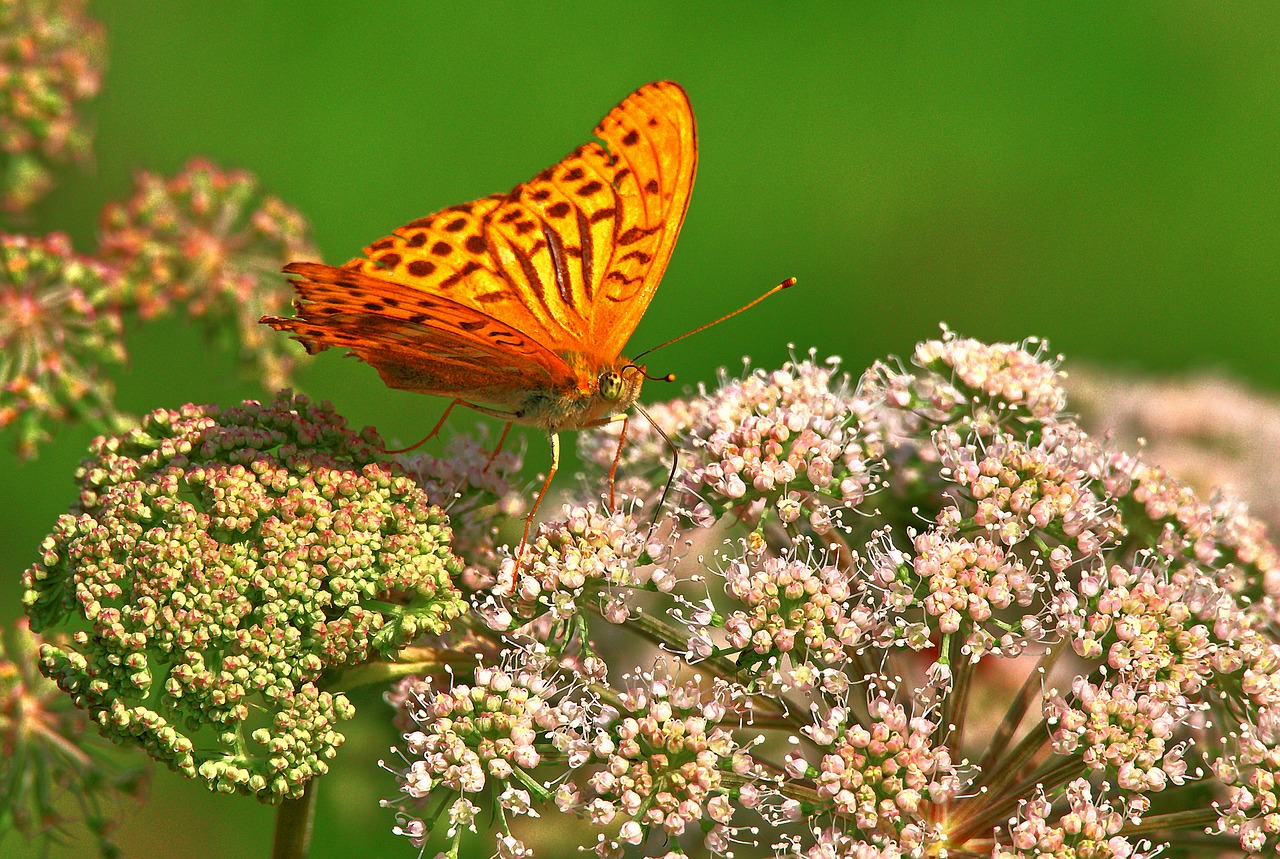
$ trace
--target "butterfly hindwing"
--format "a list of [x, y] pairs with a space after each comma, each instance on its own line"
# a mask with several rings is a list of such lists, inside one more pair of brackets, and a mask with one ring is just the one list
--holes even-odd
[[293, 333], [312, 353], [331, 347], [343, 347], [375, 367], [389, 386], [430, 394], [477, 399], [497, 405], [514, 405], [528, 389], [570, 392], [580, 389], [579, 381], [564, 360], [512, 326], [463, 304], [350, 268], [338, 268], [315, 263], [292, 263], [284, 269], [295, 276], [295, 318], [267, 317], [262, 320], [276, 329]]

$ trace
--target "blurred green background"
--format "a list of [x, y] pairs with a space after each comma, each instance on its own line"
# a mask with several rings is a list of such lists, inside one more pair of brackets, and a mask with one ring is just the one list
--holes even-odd
[[[887, 353], [907, 354], [943, 321], [963, 334], [991, 340], [1043, 336], [1069, 359], [1146, 372], [1215, 367], [1262, 388], [1280, 391], [1280, 296], [1280, 5], [1211, 3], [935, 4], [859, 3], [747, 4], [171, 2], [115, 1], [93, 7], [109, 31], [109, 67], [102, 96], [93, 105], [96, 162], [89, 170], [63, 169], [57, 190], [34, 211], [30, 232], [65, 230], [88, 252], [103, 203], [128, 196], [137, 168], [171, 175], [192, 155], [255, 172], [266, 187], [308, 215], [327, 260], [338, 264], [405, 221], [521, 182], [586, 140], [598, 119], [639, 84], [667, 76], [687, 87], [698, 118], [700, 165], [692, 204], [663, 286], [631, 343], [633, 353], [724, 313], [790, 274], [801, 286], [722, 326], [651, 357], [651, 371], [677, 373], [681, 384], [714, 383], [716, 367], [781, 363], [789, 345], [842, 355], [854, 373]], [[248, 800], [221, 798], [160, 771], [150, 804], [129, 814], [119, 837], [129, 856], [267, 855], [273, 811]], [[376, 696], [364, 696], [360, 719], [320, 797], [313, 856], [412, 856], [415, 851], [389, 834], [390, 814], [375, 807], [394, 787], [372, 764], [391, 741]], [[120, 404], [131, 411], [265, 395], [235, 375], [231, 358], [206, 351], [198, 329], [172, 319], [132, 328], [129, 367], [119, 375]], [[0, 451], [4, 514], [0, 542], [0, 621], [18, 614], [16, 578], [72, 495], [71, 472], [92, 433], [71, 427], [29, 464]], [[372, 369], [329, 352], [302, 371], [308, 393], [332, 400], [351, 421], [409, 443], [430, 427], [444, 403], [383, 388]], [[545, 463], [543, 442], [527, 435], [532, 463]], [[646, 400], [677, 393], [652, 383]]]

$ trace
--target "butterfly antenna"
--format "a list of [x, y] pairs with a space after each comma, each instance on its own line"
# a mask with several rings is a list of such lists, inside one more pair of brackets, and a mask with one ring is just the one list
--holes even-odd
[[797, 281], [795, 277], [789, 277], [754, 300], [734, 311], [684, 334], [674, 338], [642, 352], [632, 360], [638, 360], [644, 356], [674, 343], [701, 332], [713, 326], [729, 319], [749, 309], [769, 297], [778, 292], [795, 285]]
[[668, 383], [674, 382], [676, 378], [672, 372], [662, 376], [655, 376], [648, 374], [643, 367], [634, 363], [629, 363], [622, 369], [635, 369], [644, 378], [651, 381], [667, 382]]

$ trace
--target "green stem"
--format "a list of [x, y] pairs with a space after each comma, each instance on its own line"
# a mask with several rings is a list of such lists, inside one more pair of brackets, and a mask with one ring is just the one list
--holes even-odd
[[1126, 835], [1170, 831], [1190, 832], [1203, 829], [1216, 823], [1220, 816], [1218, 811], [1212, 808], [1206, 808], [1148, 816], [1138, 824], [1126, 823], [1120, 833]]
[[550, 802], [553, 798], [553, 794], [548, 789], [520, 767], [513, 767], [512, 772], [513, 778], [517, 781], [521, 783], [530, 790], [538, 801], [545, 803]]
[[276, 827], [272, 855], [272, 859], [307, 859], [314, 815], [317, 784], [314, 780], [305, 787], [303, 795], [296, 799], [285, 799], [278, 808], [276, 818]]
[[[672, 652], [681, 653], [687, 646], [687, 641], [678, 630], [651, 614], [643, 612], [635, 612], [627, 620], [623, 627]], [[722, 677], [740, 680], [737, 666], [730, 660], [720, 656], [712, 655], [696, 663], [715, 672]], [[602, 606], [594, 603], [588, 603], [589, 608], [598, 616], [603, 616]]]
[[1038, 663], [1027, 676], [1020, 690], [1011, 703], [1000, 725], [990, 740], [987, 752], [979, 763], [977, 769], [984, 774], [991, 772], [1000, 756], [1004, 754], [1017, 729], [1021, 724], [1032, 703], [1040, 694], [1044, 679], [1066, 649], [1066, 642], [1062, 639], [1049, 648], [1041, 657]]
[[426, 674], [441, 670], [446, 664], [474, 666], [475, 656], [470, 652], [427, 647], [411, 647], [401, 650], [395, 662], [380, 661], [365, 663], [342, 672], [329, 688], [348, 690], [362, 686], [375, 684], [388, 685], [406, 676]]
[[783, 730], [793, 732], [797, 729], [795, 720], [777, 713], [771, 714], [752, 713], [750, 721], [743, 724], [740, 719], [727, 717], [718, 723], [721, 727], [732, 730]]
[[939, 722], [942, 742], [955, 749], [963, 744], [965, 721], [972, 684], [970, 680], [973, 672], [973, 664], [963, 652], [964, 636], [959, 634], [946, 634], [940, 647], [939, 662], [952, 670], [951, 694], [946, 695], [943, 701]]
[[1084, 770], [1079, 758], [1068, 758], [1040, 771], [999, 793], [992, 792], [979, 806], [983, 812], [967, 820], [953, 830], [952, 836], [957, 842], [962, 844], [1010, 818], [1015, 812], [1021, 800], [1031, 797], [1037, 787], [1041, 787], [1047, 795], [1052, 795], [1072, 778]]
[[1010, 753], [991, 766], [981, 772], [973, 789], [983, 788], [990, 795], [1000, 792], [1021, 773], [1024, 767], [1043, 752], [1050, 739], [1048, 728], [1042, 720], [1024, 736]]

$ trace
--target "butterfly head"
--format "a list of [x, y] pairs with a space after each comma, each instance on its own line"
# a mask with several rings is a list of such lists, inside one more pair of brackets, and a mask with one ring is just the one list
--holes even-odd
[[611, 364], [601, 365], [595, 374], [594, 387], [588, 396], [578, 401], [576, 408], [581, 410], [562, 425], [566, 426], [582, 427], [596, 425], [612, 416], [626, 412], [637, 401], [644, 381], [652, 377], [646, 374], [644, 365], [637, 364], [620, 357]]
[[675, 380], [674, 374], [656, 378], [647, 374], [645, 365], [631, 362], [620, 357], [615, 367], [606, 369], [598, 375], [596, 393], [599, 400], [612, 406], [614, 413], [622, 412], [630, 408], [637, 401], [643, 382], [647, 379], [670, 382]]
[[554, 391], [531, 389], [514, 409], [516, 420], [522, 423], [539, 426], [554, 432], [600, 425], [613, 416], [626, 412], [637, 401], [645, 378], [644, 367], [620, 358], [612, 361], [586, 356], [579, 353], [565, 353], [565, 360], [573, 369], [578, 382], [572, 390]]
[[597, 376], [596, 395], [599, 400], [615, 413], [625, 411], [638, 399], [641, 387], [646, 377], [643, 366], [630, 363], [624, 359], [620, 359], [616, 366], [606, 368]]
[[[628, 387], [634, 387], [633, 396], [629, 397], [632, 403], [637, 395], [643, 380], [643, 375], [627, 374], [636, 380], [629, 386], [621, 371], [610, 369], [600, 373], [597, 382], [597, 390], [600, 397], [604, 400], [611, 403], [620, 403], [628, 393]], [[633, 368], [624, 366], [624, 370]]]

